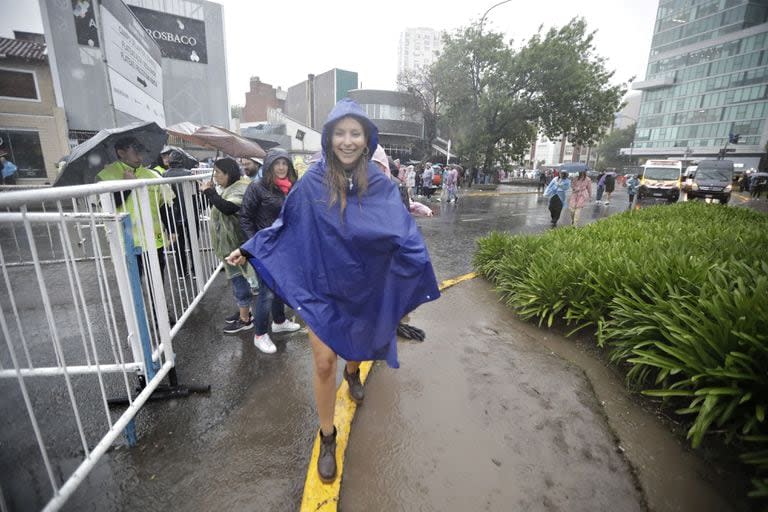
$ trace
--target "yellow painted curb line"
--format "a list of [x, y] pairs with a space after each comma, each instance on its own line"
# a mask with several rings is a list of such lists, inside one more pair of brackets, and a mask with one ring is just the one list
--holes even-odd
[[[341, 479], [343, 472], [345, 452], [348, 444], [352, 421], [358, 406], [349, 398], [347, 381], [343, 379], [336, 393], [335, 412], [334, 422], [337, 430], [337, 477], [331, 484], [325, 484], [319, 479], [316, 468], [319, 455], [320, 443], [320, 436], [316, 434], [305, 482], [300, 511], [305, 512], [336, 512], [339, 499]], [[475, 271], [452, 279], [444, 280], [438, 288], [442, 291], [461, 282], [477, 277]], [[360, 382], [365, 383], [373, 364], [370, 360], [360, 364]]]
[[451, 279], [443, 281], [439, 286], [440, 292], [450, 287], [465, 281], [473, 279], [477, 277], [477, 272], [470, 272], [470, 273]]

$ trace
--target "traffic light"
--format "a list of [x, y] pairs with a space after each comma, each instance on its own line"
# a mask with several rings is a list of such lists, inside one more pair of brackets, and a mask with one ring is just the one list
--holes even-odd
[[733, 148], [721, 148], [718, 153], [719, 159], [724, 159], [727, 153], [731, 153], [737, 151]]
[[729, 143], [734, 144], [739, 144], [740, 134], [737, 134], [729, 133]]

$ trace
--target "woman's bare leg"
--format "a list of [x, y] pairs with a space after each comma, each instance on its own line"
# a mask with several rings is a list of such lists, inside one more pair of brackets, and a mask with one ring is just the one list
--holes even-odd
[[313, 379], [315, 398], [321, 430], [326, 435], [331, 435], [334, 430], [334, 424], [337, 356], [333, 350], [320, 340], [312, 330], [308, 329], [309, 337], [313, 353], [314, 372]]

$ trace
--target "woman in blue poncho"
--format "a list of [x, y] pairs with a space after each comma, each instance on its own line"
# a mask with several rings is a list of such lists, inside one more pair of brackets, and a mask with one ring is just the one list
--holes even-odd
[[359, 374], [360, 361], [381, 359], [398, 368], [396, 333], [399, 320], [422, 303], [438, 298], [440, 294], [425, 244], [412, 218], [404, 206], [396, 186], [370, 161], [378, 142], [378, 130], [356, 103], [345, 98], [334, 107], [323, 128], [321, 160], [313, 164], [287, 196], [280, 216], [270, 228], [261, 231], [229, 256], [229, 262], [235, 264], [247, 258], [267, 285], [302, 317], [308, 327], [314, 362], [314, 390], [320, 425], [321, 446], [318, 467], [319, 477], [326, 482], [334, 481], [336, 474], [336, 432], [334, 420], [337, 356], [347, 360], [344, 371], [351, 398], [359, 403], [365, 397]]

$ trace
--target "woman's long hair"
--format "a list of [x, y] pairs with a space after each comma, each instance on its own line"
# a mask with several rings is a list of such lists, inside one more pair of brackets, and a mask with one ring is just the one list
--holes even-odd
[[[325, 144], [326, 152], [325, 157], [327, 165], [325, 176], [325, 182], [329, 192], [329, 206], [339, 203], [342, 217], [347, 205], [347, 192], [351, 189], [347, 174], [342, 164], [336, 156], [333, 149], [333, 131], [336, 124], [344, 118], [343, 116], [325, 131]], [[369, 152], [368, 144], [370, 135], [366, 123], [354, 116], [346, 116], [358, 120], [363, 128], [365, 141], [365, 149], [352, 171], [352, 180], [357, 188], [358, 200], [367, 190], [368, 184], [367, 171]]]

